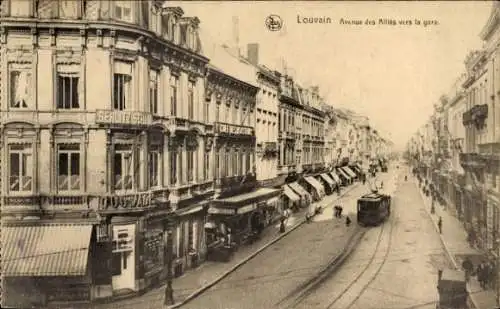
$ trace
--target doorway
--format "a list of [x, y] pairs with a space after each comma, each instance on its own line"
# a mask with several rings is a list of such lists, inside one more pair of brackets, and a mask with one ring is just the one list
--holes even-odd
[[135, 224], [131, 224], [129, 225], [119, 225], [113, 226], [113, 239], [112, 262], [112, 283], [113, 291], [126, 290], [135, 290], [135, 236]]

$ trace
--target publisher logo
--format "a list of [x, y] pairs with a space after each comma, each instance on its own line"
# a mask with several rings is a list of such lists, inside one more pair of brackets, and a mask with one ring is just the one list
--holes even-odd
[[272, 14], [268, 16], [265, 21], [266, 27], [271, 31], [277, 31], [281, 30], [282, 26], [283, 26], [283, 22], [280, 16], [273, 14]]

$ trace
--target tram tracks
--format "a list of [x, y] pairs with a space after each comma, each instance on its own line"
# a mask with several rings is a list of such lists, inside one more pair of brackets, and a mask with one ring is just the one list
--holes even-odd
[[[382, 270], [388, 259], [389, 254], [391, 250], [394, 222], [396, 218], [392, 217], [382, 225], [378, 234], [374, 250], [361, 270], [354, 278], [349, 281], [348, 285], [343, 288], [324, 308], [327, 309], [349, 309], [353, 307], [377, 277]], [[298, 308], [323, 282], [332, 277], [333, 274], [356, 248], [358, 241], [353, 241], [352, 247], [347, 250], [345, 255], [334, 258], [316, 275], [293, 292], [294, 296], [292, 300], [285, 301], [285, 298], [277, 304], [279, 308]], [[376, 257], [383, 253], [382, 261]], [[360, 239], [364, 236], [365, 230], [359, 234], [361, 235]], [[370, 276], [373, 266], [377, 267]], [[334, 307], [341, 303], [345, 303], [339, 307]], [[353, 295], [352, 290], [358, 290]], [[387, 245], [383, 245], [385, 238]]]

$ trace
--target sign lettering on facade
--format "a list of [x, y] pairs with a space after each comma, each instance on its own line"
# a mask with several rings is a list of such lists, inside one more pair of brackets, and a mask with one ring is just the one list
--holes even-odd
[[210, 207], [208, 211], [209, 214], [218, 214], [231, 215], [235, 214], [235, 213], [234, 209], [218, 208]]
[[151, 125], [153, 121], [151, 114], [142, 112], [132, 111], [105, 110], [104, 110], [96, 110], [96, 123], [105, 124], [115, 124], [138, 125], [145, 125], [143, 126]]
[[101, 197], [99, 200], [99, 205], [100, 209], [116, 208], [139, 208], [150, 207], [152, 202], [151, 193], [140, 193], [134, 194], [121, 196], [117, 196]]

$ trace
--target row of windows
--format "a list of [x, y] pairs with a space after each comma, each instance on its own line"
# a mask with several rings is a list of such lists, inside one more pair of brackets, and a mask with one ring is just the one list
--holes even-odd
[[221, 177], [228, 177], [245, 175], [252, 172], [251, 167], [251, 162], [253, 153], [249, 150], [243, 151], [231, 150], [230, 148], [226, 148], [226, 149], [216, 152], [215, 157], [215, 169], [214, 173], [216, 178]]
[[303, 149], [304, 163], [307, 164], [315, 163], [323, 161], [323, 153], [324, 149], [323, 148], [315, 147], [310, 148], [308, 147], [304, 147]]
[[[227, 104], [223, 104], [218, 101], [215, 105], [215, 117], [214, 122], [220, 122], [248, 126], [252, 126], [251, 119], [253, 115], [253, 110], [246, 107], [247, 106], [237, 107], [234, 105]], [[206, 100], [203, 113], [203, 117], [205, 122], [210, 122], [209, 115], [211, 100]]]
[[[80, 144], [59, 144], [57, 148], [55, 167], [57, 178], [57, 192], [78, 192], [83, 190], [84, 175], [82, 157], [82, 150]], [[142, 171], [140, 167], [140, 150], [130, 145], [115, 145], [113, 156], [112, 173], [113, 188], [118, 191], [138, 189]], [[34, 159], [32, 144], [15, 144], [8, 147], [9, 192], [33, 192]], [[198, 158], [196, 150], [186, 150], [186, 170], [184, 170], [183, 157], [180, 151], [173, 150], [169, 152], [170, 168], [170, 185], [191, 183], [195, 179], [196, 169]], [[152, 188], [163, 186], [163, 151], [161, 146], [151, 146], [147, 157], [148, 175], [148, 187]], [[210, 157], [208, 152], [203, 152], [203, 180], [209, 180]]]
[[[107, 2], [103, 1], [101, 3], [92, 3], [98, 6], [99, 18], [110, 18], [122, 22], [131, 23], [136, 24], [154, 32], [165, 39], [174, 41], [178, 44], [185, 45], [192, 49], [197, 49], [196, 31], [192, 26], [184, 27], [179, 24], [174, 16], [164, 15], [153, 13], [152, 1], [122, 1], [115, 0]], [[83, 0], [36, 0], [32, 1], [24, 0], [3, 0], [1, 9], [3, 16], [9, 15], [15, 17], [25, 17], [48, 18], [53, 19], [57, 18], [66, 19], [95, 18], [95, 12], [88, 7], [91, 1]]]
[[[82, 103], [83, 84], [84, 82], [80, 77], [80, 66], [58, 65], [56, 75], [56, 96], [55, 100], [57, 109], [64, 110], [79, 110], [85, 107]], [[10, 94], [10, 108], [15, 109], [34, 109], [34, 100], [33, 96], [36, 86], [33, 79], [31, 67], [15, 65], [10, 66], [9, 74]], [[133, 96], [134, 81], [131, 63], [116, 62], [114, 68], [112, 92], [113, 109], [118, 110], [122, 110], [133, 109], [134, 95]], [[155, 114], [159, 114], [160, 92], [161, 83], [159, 70], [150, 69], [148, 89], [149, 112]], [[178, 117], [180, 100], [179, 83], [179, 77], [171, 75], [170, 80], [170, 115]], [[187, 89], [187, 117], [193, 120], [195, 111], [196, 84], [192, 82], [188, 82]], [[204, 109], [204, 118], [208, 120], [208, 109]]]

